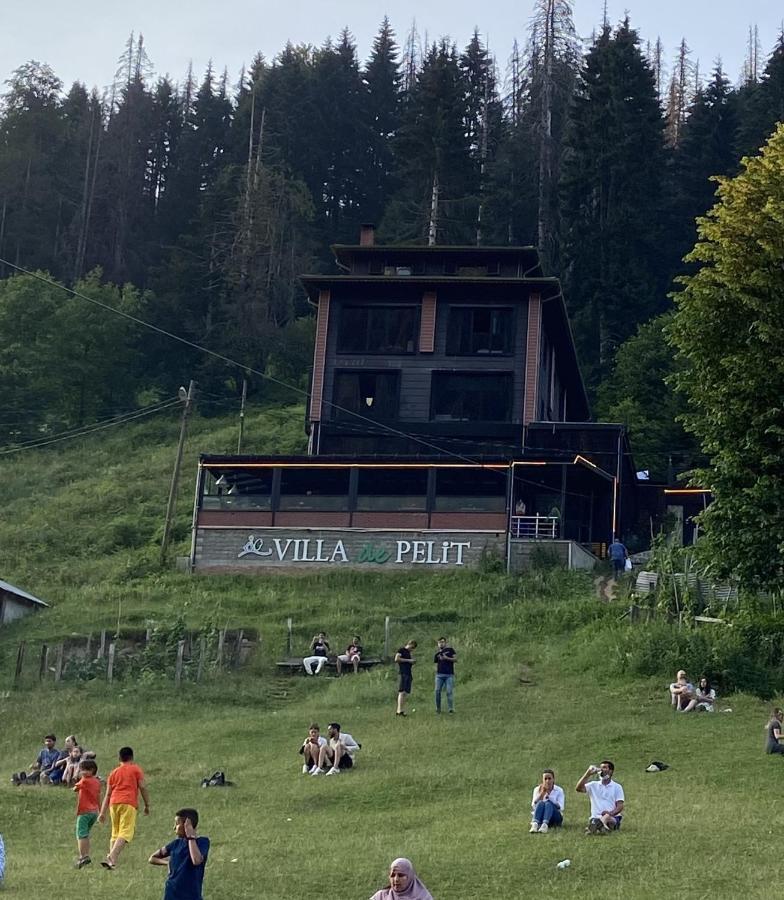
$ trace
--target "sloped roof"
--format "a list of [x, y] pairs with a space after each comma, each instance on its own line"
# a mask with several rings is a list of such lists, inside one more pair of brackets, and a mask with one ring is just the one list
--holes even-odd
[[46, 602], [4, 581], [0, 580], [0, 592], [8, 592], [18, 597], [29, 601], [36, 605], [46, 607], [50, 606]]

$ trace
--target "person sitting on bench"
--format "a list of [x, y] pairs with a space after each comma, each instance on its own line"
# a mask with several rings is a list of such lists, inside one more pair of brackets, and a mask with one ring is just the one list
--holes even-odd
[[[311, 655], [307, 656], [303, 659], [303, 664], [306, 674], [310, 675], [319, 674], [322, 670], [327, 661], [331, 647], [326, 639], [326, 634], [322, 631], [317, 634], [313, 639], [311, 643]], [[315, 663], [316, 670], [314, 674], [313, 667]]]
[[359, 664], [363, 653], [363, 649], [360, 643], [360, 637], [356, 635], [352, 639], [351, 643], [346, 649], [345, 653], [338, 655], [336, 662], [337, 675], [340, 675], [342, 671], [342, 663], [352, 663], [355, 674], [358, 673]]
[[[319, 764], [317, 769], [310, 774], [315, 775], [320, 775], [325, 773], [329, 776], [334, 775], [339, 775], [342, 769], [349, 769], [353, 767], [353, 756], [361, 747], [349, 733], [341, 732], [339, 723], [332, 722], [328, 727], [328, 744], [322, 747], [319, 754]], [[327, 772], [327, 763], [332, 765]]]

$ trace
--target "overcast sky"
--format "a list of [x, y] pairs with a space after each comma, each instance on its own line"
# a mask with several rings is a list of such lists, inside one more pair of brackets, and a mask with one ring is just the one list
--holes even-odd
[[[211, 58], [218, 72], [227, 67], [233, 84], [240, 69], [259, 51], [271, 59], [287, 42], [321, 44], [328, 35], [336, 36], [346, 24], [355, 36], [361, 58], [366, 58], [382, 17], [388, 13], [401, 43], [415, 18], [420, 33], [432, 39], [448, 34], [462, 49], [476, 25], [488, 40], [503, 72], [515, 37], [524, 40], [533, 0], [495, 0], [489, 4], [461, 0], [430, 0], [426, 3], [403, 0], [296, 0], [269, 2], [262, 0], [186, 0], [134, 0], [125, 4], [96, 0], [78, 0], [70, 4], [55, 0], [0, 0], [0, 79], [5, 80], [16, 67], [31, 59], [48, 62], [68, 87], [75, 79], [99, 88], [110, 84], [129, 32], [142, 33], [156, 74], [168, 73], [179, 82], [191, 61], [198, 76]], [[780, 31], [784, 10], [781, 0], [608, 0], [609, 21], [616, 23], [627, 9], [644, 43], [662, 37], [668, 64], [684, 36], [703, 72], [708, 72], [719, 55], [730, 78], [736, 81], [743, 63], [749, 26], [757, 24], [764, 58], [769, 54]], [[577, 32], [587, 40], [602, 17], [602, 0], [573, 0]]]

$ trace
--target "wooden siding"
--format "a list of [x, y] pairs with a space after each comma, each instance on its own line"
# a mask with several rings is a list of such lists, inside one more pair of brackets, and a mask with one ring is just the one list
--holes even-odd
[[506, 513], [473, 513], [461, 512], [439, 513], [431, 513], [430, 529], [490, 530], [502, 532], [506, 531], [508, 522]]
[[328, 327], [330, 308], [330, 291], [322, 290], [319, 295], [319, 300], [315, 339], [313, 375], [311, 394], [310, 422], [321, 422], [322, 414], [322, 403], [324, 392], [325, 370], [328, 334]]
[[373, 512], [366, 511], [352, 513], [352, 526], [357, 527], [390, 529], [424, 529], [428, 527], [428, 516], [426, 512]]
[[287, 511], [275, 513], [274, 527], [278, 528], [283, 527], [325, 528], [350, 527], [350, 516], [349, 512]]
[[433, 353], [435, 348], [436, 310], [436, 300], [437, 296], [435, 292], [425, 292], [423, 296], [420, 324], [419, 349], [420, 353]]
[[523, 404], [523, 426], [527, 425], [536, 419], [539, 374], [542, 306], [540, 294], [534, 293], [529, 295], [525, 367], [525, 386]]
[[251, 510], [207, 510], [201, 509], [198, 514], [197, 522], [198, 526], [231, 526], [268, 527], [273, 524], [273, 517], [271, 511]]

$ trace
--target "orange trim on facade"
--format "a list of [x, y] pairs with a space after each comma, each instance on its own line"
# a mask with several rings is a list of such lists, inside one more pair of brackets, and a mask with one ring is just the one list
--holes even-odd
[[319, 294], [318, 310], [315, 339], [313, 375], [311, 393], [310, 422], [320, 422], [322, 417], [322, 407], [329, 314], [330, 308], [330, 291], [322, 290]]
[[526, 426], [536, 419], [536, 407], [538, 396], [538, 383], [539, 375], [542, 311], [542, 302], [540, 293], [531, 293], [529, 296], [525, 367], [525, 387], [523, 405], [523, 425]]
[[422, 301], [419, 343], [419, 351], [423, 353], [433, 353], [435, 348], [436, 303], [437, 297], [436, 292], [424, 292]]

